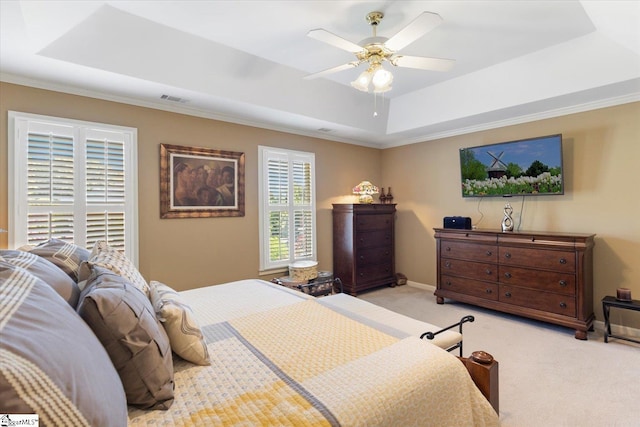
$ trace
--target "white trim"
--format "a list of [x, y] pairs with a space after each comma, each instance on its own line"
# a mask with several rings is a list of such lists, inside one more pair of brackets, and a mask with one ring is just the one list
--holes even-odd
[[407, 286], [411, 286], [417, 288], [428, 291], [433, 292], [436, 290], [436, 286], [421, 283], [408, 280], [407, 282]]
[[[267, 159], [280, 157], [288, 163], [290, 172], [293, 161], [298, 159], [311, 164], [312, 173], [311, 182], [311, 201], [310, 206], [312, 235], [312, 258], [315, 262], [317, 255], [317, 234], [316, 221], [317, 215], [316, 192], [315, 153], [285, 149], [258, 145], [259, 171], [259, 249], [260, 253], [259, 260], [259, 274], [268, 274], [282, 270], [290, 264], [291, 260], [274, 263], [269, 262], [269, 213], [270, 209], [265, 198], [269, 193], [267, 172], [265, 169]], [[293, 194], [295, 186], [291, 185], [289, 189], [289, 197], [290, 205], [286, 208], [290, 211], [294, 200]], [[293, 228], [295, 224], [291, 215], [289, 235], [291, 240], [295, 235]], [[290, 256], [293, 256], [293, 247], [290, 247]], [[293, 180], [293, 174], [290, 174], [289, 179]]]
[[416, 137], [376, 143], [337, 136], [317, 131], [311, 131], [291, 128], [284, 125], [278, 125], [257, 120], [222, 114], [213, 112], [199, 108], [190, 107], [182, 104], [168, 105], [161, 101], [145, 101], [129, 97], [110, 94], [98, 91], [78, 88], [24, 77], [6, 73], [0, 73], [0, 81], [37, 88], [120, 103], [176, 113], [276, 131], [367, 147], [382, 149], [391, 148], [466, 134], [568, 115], [640, 101], [640, 93], [634, 93], [561, 108], [554, 109], [526, 115], [519, 116], [504, 120], [489, 122], [477, 125], [458, 128], [448, 131], [429, 133], [428, 131]]
[[640, 93], [629, 94], [566, 107], [559, 108], [531, 114], [518, 116], [503, 120], [483, 123], [478, 125], [459, 128], [452, 130], [427, 134], [413, 138], [407, 139], [401, 139], [393, 142], [380, 144], [380, 148], [390, 148], [446, 138], [477, 132], [500, 128], [568, 115], [631, 103], [640, 101]]

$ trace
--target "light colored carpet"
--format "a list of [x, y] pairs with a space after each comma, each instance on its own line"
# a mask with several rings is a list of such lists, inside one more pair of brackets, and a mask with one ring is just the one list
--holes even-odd
[[499, 363], [500, 419], [504, 427], [574, 426], [579, 427], [622, 426], [640, 426], [640, 345], [612, 338], [606, 345], [603, 340], [603, 331], [590, 332], [588, 341], [575, 340], [573, 330], [447, 300], [444, 305], [438, 305], [432, 291], [408, 285], [391, 288], [383, 288], [359, 294], [359, 298], [419, 320], [443, 327], [456, 322], [465, 315], [475, 315], [475, 322], [464, 324], [464, 357], [473, 351], [482, 350], [490, 352]]

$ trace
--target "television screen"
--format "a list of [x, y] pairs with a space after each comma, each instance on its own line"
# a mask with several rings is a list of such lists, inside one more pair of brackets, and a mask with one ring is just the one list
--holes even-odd
[[562, 135], [558, 134], [521, 140], [460, 149], [460, 161], [463, 197], [481, 197], [521, 195], [559, 195], [564, 194], [562, 147]]

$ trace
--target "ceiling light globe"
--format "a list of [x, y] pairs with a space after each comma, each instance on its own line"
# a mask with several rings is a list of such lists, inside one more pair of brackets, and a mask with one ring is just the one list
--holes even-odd
[[391, 89], [391, 84], [393, 80], [393, 75], [388, 71], [380, 67], [374, 74], [372, 78], [372, 82], [374, 87], [374, 92], [379, 92], [383, 89], [389, 90]]
[[371, 81], [372, 77], [372, 73], [368, 70], [363, 72], [359, 75], [357, 79], [352, 82], [351, 83], [352, 87], [364, 92], [368, 92], [368, 88], [369, 84]]

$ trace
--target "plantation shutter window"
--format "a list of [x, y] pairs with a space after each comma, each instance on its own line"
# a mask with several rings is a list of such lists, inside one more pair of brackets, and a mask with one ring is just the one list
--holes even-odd
[[10, 112], [9, 147], [12, 170], [10, 168], [10, 245], [15, 248], [26, 244], [35, 245], [55, 237], [90, 249], [97, 240], [105, 240], [112, 246], [122, 251], [131, 259], [137, 261], [137, 222], [136, 129], [19, 113]]
[[315, 187], [314, 154], [266, 147], [259, 147], [261, 161], [260, 166], [261, 185], [260, 190], [260, 245], [261, 249], [260, 269], [265, 270], [284, 267], [297, 260], [316, 260], [315, 211]]
[[74, 131], [72, 127], [66, 126], [47, 125], [39, 123], [32, 123], [31, 127], [26, 129], [27, 157], [27, 203], [29, 207], [27, 214], [27, 243], [35, 245], [51, 238], [73, 241], [74, 197]]

